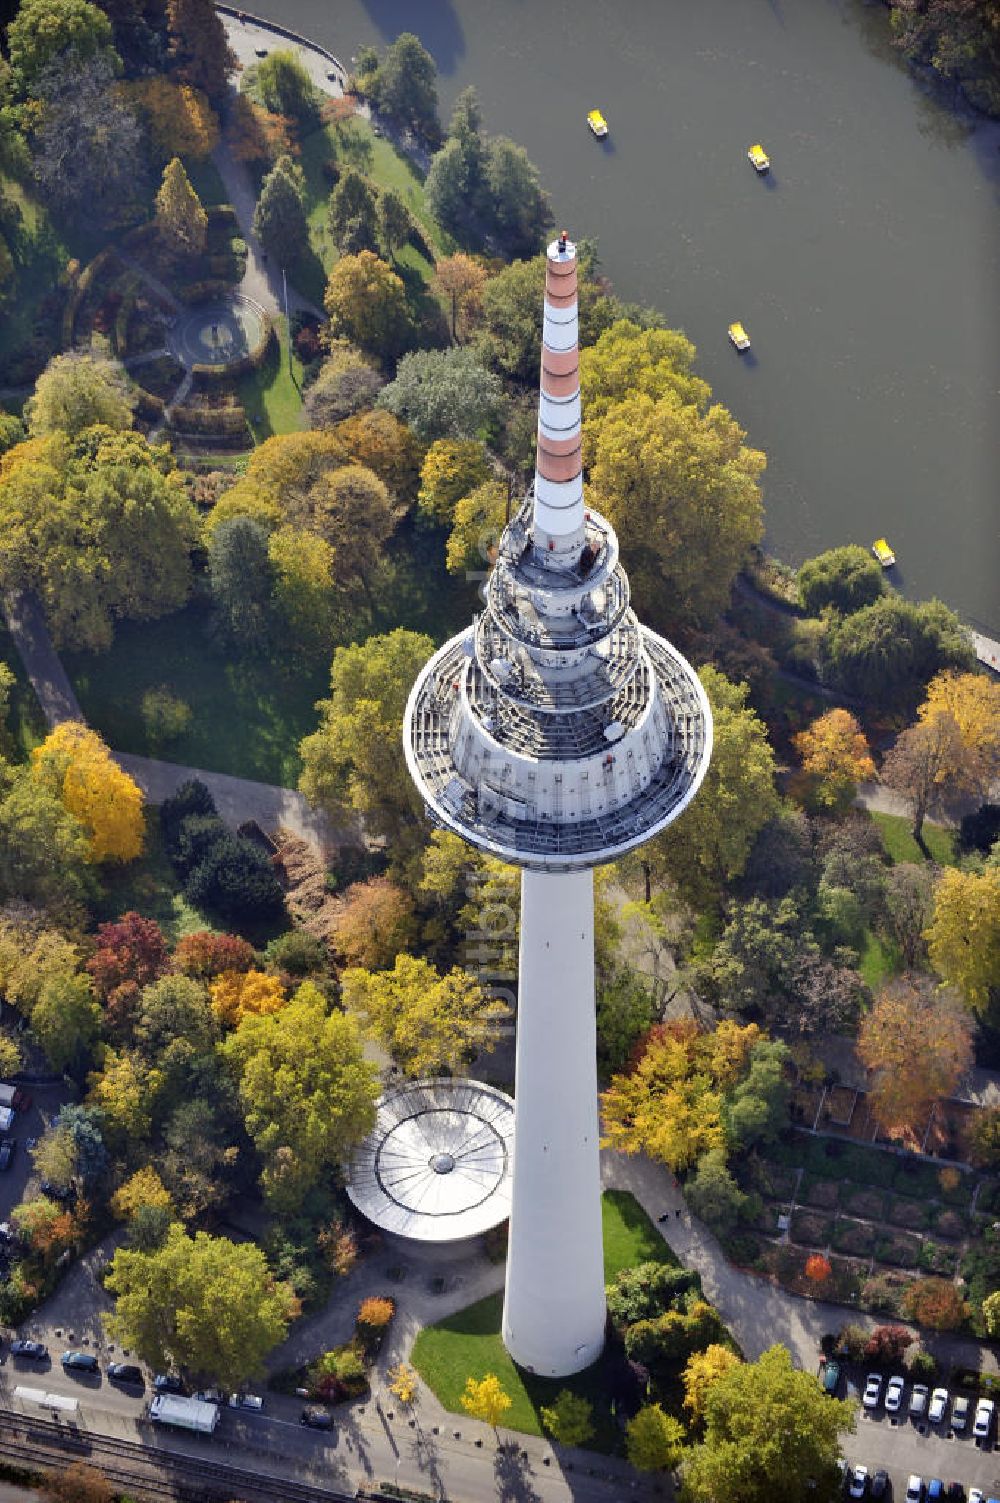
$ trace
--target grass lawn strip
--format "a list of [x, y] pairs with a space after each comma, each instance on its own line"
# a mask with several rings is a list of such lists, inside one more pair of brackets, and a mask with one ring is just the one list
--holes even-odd
[[215, 925], [187, 902], [178, 888], [177, 878], [162, 846], [158, 810], [147, 808], [145, 849], [142, 858], [121, 867], [110, 865], [102, 871], [104, 894], [95, 905], [94, 916], [97, 923], [116, 919], [126, 912], [133, 911], [158, 922], [172, 946], [185, 934], [214, 929]]
[[[908, 817], [872, 811], [872, 817], [879, 828], [885, 848], [893, 864], [906, 863], [922, 864], [927, 859], [912, 836], [912, 822]], [[923, 838], [933, 861], [940, 865], [957, 865], [957, 860], [954, 848], [953, 831], [949, 828], [931, 823], [924, 823]]]
[[290, 368], [287, 324], [282, 316], [275, 319], [275, 328], [278, 339], [262, 366], [240, 378], [236, 384], [239, 398], [245, 410], [255, 444], [259, 444], [269, 437], [299, 430], [303, 425], [302, 400], [302, 365], [293, 350]]
[[[455, 1413], [457, 1426], [463, 1416], [460, 1400], [469, 1376], [479, 1379], [493, 1372], [513, 1402], [503, 1421], [503, 1428], [541, 1436], [540, 1407], [550, 1404], [559, 1392], [566, 1388], [590, 1402], [594, 1407], [595, 1434], [590, 1447], [609, 1454], [619, 1448], [619, 1432], [611, 1415], [602, 1361], [581, 1374], [561, 1379], [541, 1379], [519, 1369], [507, 1353], [500, 1336], [503, 1297], [498, 1292], [420, 1332], [412, 1352], [413, 1364], [446, 1409]], [[629, 1192], [609, 1190], [603, 1195], [602, 1208], [606, 1281], [611, 1282], [623, 1269], [649, 1260], [679, 1266], [677, 1259]]]

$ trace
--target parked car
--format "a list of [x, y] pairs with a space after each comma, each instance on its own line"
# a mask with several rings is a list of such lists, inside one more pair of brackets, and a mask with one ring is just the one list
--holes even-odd
[[821, 1375], [821, 1381], [824, 1391], [829, 1394], [834, 1394], [838, 1386], [841, 1373], [840, 1365], [835, 1360], [827, 1360]]
[[969, 1397], [964, 1395], [960, 1395], [955, 1398], [952, 1405], [951, 1426], [957, 1431], [964, 1431], [968, 1423], [971, 1401]]
[[9, 1170], [13, 1160], [17, 1146], [17, 1139], [11, 1138], [5, 1138], [0, 1145], [0, 1172]]
[[973, 1433], [976, 1439], [984, 1439], [989, 1436], [995, 1407], [994, 1400], [982, 1398], [977, 1403], [973, 1424]]
[[939, 1387], [933, 1390], [928, 1408], [928, 1421], [933, 1424], [938, 1424], [943, 1420], [947, 1411], [949, 1396], [947, 1389]]
[[889, 1488], [889, 1477], [885, 1469], [879, 1468], [873, 1475], [871, 1479], [870, 1493], [871, 1499], [880, 1499], [886, 1496]]
[[218, 1405], [225, 1402], [225, 1398], [221, 1390], [215, 1387], [198, 1391], [192, 1396], [199, 1401]]
[[42, 1180], [40, 1186], [41, 1193], [50, 1199], [66, 1204], [76, 1201], [76, 1190], [71, 1186], [58, 1185], [48, 1180]]
[[137, 1365], [117, 1362], [108, 1364], [107, 1375], [110, 1380], [122, 1383], [144, 1386], [144, 1379], [142, 1371]]
[[41, 1360], [47, 1357], [48, 1353], [46, 1345], [40, 1342], [28, 1339], [17, 1339], [11, 1342], [10, 1351], [11, 1356], [29, 1358], [35, 1360]]
[[263, 1410], [264, 1404], [263, 1397], [248, 1393], [232, 1393], [229, 1398], [229, 1407], [242, 1408], [257, 1411]]
[[923, 1482], [920, 1476], [916, 1474], [910, 1474], [905, 1495], [905, 1503], [922, 1503], [924, 1495], [924, 1489]]
[[94, 1354], [76, 1350], [71, 1350], [63, 1353], [60, 1360], [64, 1370], [74, 1370], [87, 1373], [99, 1373], [98, 1359]]
[[185, 1385], [179, 1376], [169, 1373], [154, 1374], [153, 1387], [156, 1393], [183, 1394], [185, 1390]]
[[901, 1410], [905, 1384], [905, 1378], [894, 1374], [888, 1381], [885, 1394], [885, 1410], [890, 1413], [897, 1413]]
[[944, 1485], [942, 1480], [938, 1478], [933, 1478], [927, 1483], [926, 1497], [929, 1503], [934, 1499], [934, 1503], [940, 1503], [944, 1495]]
[[867, 1376], [866, 1383], [862, 1399], [863, 1405], [866, 1409], [873, 1410], [877, 1408], [881, 1398], [883, 1380], [880, 1374], [872, 1373]]
[[300, 1417], [300, 1424], [312, 1428], [323, 1430], [331, 1430], [333, 1425], [332, 1417], [328, 1411], [317, 1406], [305, 1406], [302, 1411]]
[[928, 1385], [922, 1384], [914, 1384], [911, 1393], [909, 1404], [909, 1413], [912, 1418], [918, 1418], [926, 1412], [929, 1393]]
[[984, 1503], [984, 1495], [982, 1489], [975, 1487], [969, 1488], [967, 1503]]
[[848, 1497], [852, 1499], [863, 1499], [866, 1493], [869, 1475], [867, 1466], [863, 1464], [857, 1464], [851, 1470], [848, 1488]]

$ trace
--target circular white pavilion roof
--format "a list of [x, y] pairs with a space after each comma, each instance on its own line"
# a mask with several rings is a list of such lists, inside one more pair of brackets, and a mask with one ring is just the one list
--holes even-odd
[[481, 1234], [502, 1222], [510, 1213], [510, 1180], [514, 1134], [514, 1102], [503, 1092], [477, 1081], [439, 1078], [408, 1082], [390, 1090], [379, 1099], [375, 1129], [353, 1153], [347, 1171], [347, 1192], [354, 1206], [381, 1229], [424, 1242], [453, 1241]]

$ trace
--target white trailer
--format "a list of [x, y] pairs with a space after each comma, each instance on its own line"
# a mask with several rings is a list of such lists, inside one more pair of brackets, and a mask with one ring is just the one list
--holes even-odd
[[161, 1393], [150, 1401], [149, 1416], [152, 1421], [202, 1433], [213, 1433], [219, 1421], [219, 1409], [217, 1405], [197, 1399]]

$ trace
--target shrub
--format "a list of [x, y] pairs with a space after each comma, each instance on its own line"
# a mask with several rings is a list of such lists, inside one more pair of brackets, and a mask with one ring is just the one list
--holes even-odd
[[191, 815], [216, 815], [217, 811], [213, 796], [207, 786], [198, 779], [190, 779], [180, 785], [174, 794], [164, 799], [160, 806], [160, 821], [164, 844], [172, 859], [176, 853], [180, 828], [184, 820]]
[[899, 1325], [883, 1325], [875, 1328], [869, 1337], [864, 1350], [864, 1358], [886, 1366], [897, 1366], [908, 1348], [914, 1341], [913, 1335], [906, 1327]]
[[175, 968], [183, 974], [202, 980], [208, 980], [224, 971], [247, 972], [254, 963], [255, 953], [252, 945], [240, 936], [229, 934], [218, 934], [211, 931], [199, 931], [181, 937], [173, 956]]
[[621, 1271], [615, 1281], [606, 1288], [608, 1315], [617, 1326], [627, 1327], [641, 1320], [648, 1320], [663, 1313], [677, 1303], [682, 1295], [692, 1289], [700, 1291], [701, 1281], [697, 1272], [656, 1262], [647, 1262]]
[[915, 1344], [908, 1352], [904, 1360], [908, 1372], [913, 1379], [931, 1381], [938, 1375], [938, 1363], [935, 1357], [927, 1350]]
[[899, 1283], [889, 1274], [877, 1274], [866, 1280], [861, 1288], [861, 1299], [865, 1306], [872, 1311], [891, 1314], [900, 1314], [901, 1294]]
[[914, 1281], [903, 1294], [902, 1309], [907, 1316], [920, 1324], [939, 1330], [955, 1330], [964, 1323], [969, 1313], [969, 1307], [954, 1283], [940, 1278], [925, 1278]]
[[245, 839], [230, 835], [228, 831], [212, 845], [202, 861], [188, 875], [184, 889], [186, 897], [195, 905], [217, 913], [235, 924], [251, 926], [277, 919], [285, 909], [282, 890], [269, 860], [258, 848]]
[[167, 686], [163, 685], [145, 692], [141, 705], [142, 718], [150, 743], [156, 747], [177, 739], [188, 729], [192, 718], [192, 711], [189, 704], [171, 691]]
[[866, 1328], [855, 1323], [846, 1323], [841, 1329], [838, 1335], [836, 1351], [840, 1355], [846, 1356], [849, 1360], [857, 1362], [862, 1361], [869, 1334]]
[[820, 1254], [813, 1254], [806, 1260], [805, 1269], [806, 1277], [816, 1283], [822, 1283], [829, 1279], [832, 1271], [831, 1265], [828, 1259]]
[[359, 1338], [368, 1350], [378, 1347], [382, 1340], [395, 1312], [395, 1303], [391, 1298], [372, 1296], [362, 1301], [356, 1317], [356, 1329]]
[[268, 965], [274, 969], [294, 977], [304, 977], [325, 971], [329, 964], [329, 954], [324, 941], [300, 929], [293, 929], [271, 941], [265, 949], [265, 958]]

